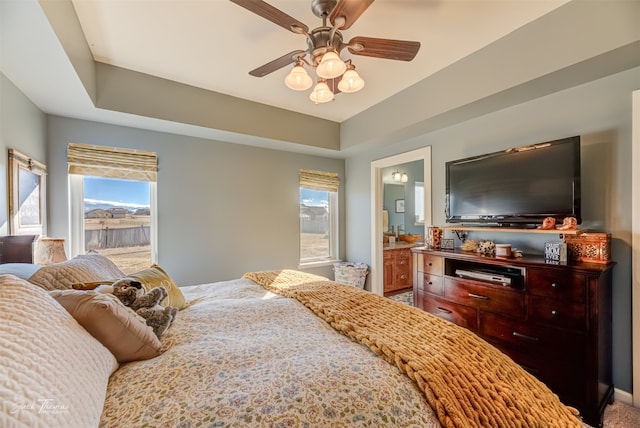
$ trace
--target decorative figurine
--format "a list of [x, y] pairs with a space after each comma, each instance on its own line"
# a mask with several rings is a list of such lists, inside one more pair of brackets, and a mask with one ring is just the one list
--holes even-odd
[[575, 230], [577, 227], [577, 219], [574, 217], [565, 217], [563, 221], [562, 225], [557, 228], [559, 230]]
[[546, 230], [550, 230], [555, 228], [556, 221], [554, 217], [546, 217], [543, 221], [542, 225], [537, 228], [539, 229]]

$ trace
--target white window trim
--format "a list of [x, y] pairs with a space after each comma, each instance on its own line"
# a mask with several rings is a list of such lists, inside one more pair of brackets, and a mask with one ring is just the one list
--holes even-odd
[[[69, 225], [70, 237], [69, 246], [70, 256], [74, 257], [78, 255], [85, 254], [84, 241], [84, 204], [83, 199], [84, 191], [83, 187], [84, 179], [84, 175], [76, 174], [69, 174]], [[157, 238], [158, 234], [157, 219], [157, 182], [150, 181], [150, 207], [151, 215], [150, 222], [151, 234], [150, 241], [151, 263], [158, 263]]]
[[[300, 260], [300, 255], [299, 259], [298, 269], [317, 267], [327, 266], [340, 261], [338, 258], [339, 244], [339, 232], [338, 217], [339, 213], [338, 206], [338, 192], [329, 192], [329, 227], [330, 241], [329, 256], [324, 258], [316, 258], [311, 260], [305, 261]], [[300, 243], [298, 247], [300, 248]]]

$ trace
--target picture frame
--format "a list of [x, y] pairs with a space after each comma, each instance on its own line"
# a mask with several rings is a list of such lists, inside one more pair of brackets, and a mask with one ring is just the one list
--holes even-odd
[[403, 199], [399, 199], [395, 200], [395, 212], [398, 213], [404, 213], [405, 211], [405, 200]]
[[13, 235], [46, 235], [46, 165], [31, 158], [13, 149], [9, 149], [8, 153], [9, 175], [8, 179], [9, 215], [9, 233]]
[[448, 238], [443, 238], [441, 242], [441, 249], [453, 250], [454, 248], [454, 239]]

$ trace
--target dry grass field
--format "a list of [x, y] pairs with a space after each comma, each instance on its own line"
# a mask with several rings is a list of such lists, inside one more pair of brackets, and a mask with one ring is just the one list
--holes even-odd
[[111, 260], [126, 274], [137, 272], [146, 269], [151, 266], [150, 246], [142, 246], [118, 248], [114, 248], [97, 250], [99, 254], [103, 255]]
[[313, 258], [329, 254], [329, 241], [327, 233], [301, 233], [301, 259]]

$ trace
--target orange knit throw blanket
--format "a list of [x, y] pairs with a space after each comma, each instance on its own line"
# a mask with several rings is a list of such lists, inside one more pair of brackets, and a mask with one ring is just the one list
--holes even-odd
[[252, 272], [244, 275], [272, 292], [297, 299], [341, 333], [368, 347], [388, 362], [395, 365], [417, 384], [444, 427], [556, 427], [560, 428], [581, 427], [576, 410], [566, 406], [547, 387], [494, 347], [471, 332], [423, 311], [350, 286], [341, 285], [322, 277], [291, 270]]

